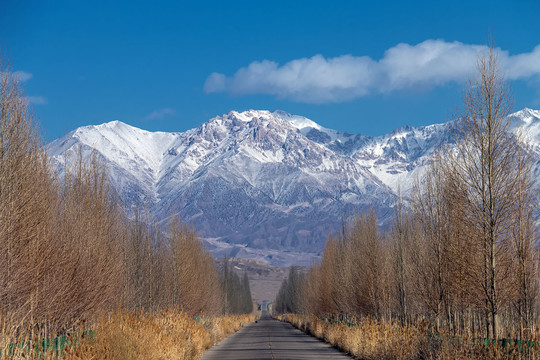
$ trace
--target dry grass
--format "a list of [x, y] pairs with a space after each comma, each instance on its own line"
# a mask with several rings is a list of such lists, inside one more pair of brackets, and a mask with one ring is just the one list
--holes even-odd
[[288, 322], [299, 329], [316, 337], [336, 347], [358, 359], [366, 360], [375, 359], [401, 360], [418, 359], [436, 359], [440, 360], [467, 359], [538, 359], [538, 345], [528, 353], [521, 353], [512, 348], [505, 350], [492, 346], [486, 348], [481, 342], [468, 339], [461, 339], [457, 341], [455, 337], [445, 336], [429, 336], [425, 326], [421, 322], [411, 326], [401, 326], [396, 323], [380, 322], [369, 318], [361, 320], [354, 326], [349, 326], [342, 324], [333, 324], [313, 316], [304, 316], [288, 314], [276, 316], [279, 320]]
[[[145, 360], [172, 359], [170, 360], [196, 359], [206, 350], [222, 339], [237, 331], [255, 319], [254, 315], [237, 315], [195, 318], [183, 312], [176, 310], [166, 310], [153, 313], [140, 311], [136, 312], [127, 312], [121, 311], [98, 317], [92, 326], [94, 336], [85, 336], [74, 346], [69, 345], [64, 349], [65, 353], [61, 358], [66, 360], [85, 359], [103, 359], [128, 360], [136, 359]], [[53, 359], [57, 357], [51, 350], [44, 356], [42, 350], [36, 351], [17, 348], [15, 353], [8, 355], [6, 351], [8, 344], [20, 343], [24, 340], [28, 341], [31, 337], [27, 336], [16, 339], [4, 330], [0, 339], [1, 359], [19, 359], [23, 358], [34, 359]], [[38, 339], [43, 337], [33, 337]]]
[[419, 341], [418, 330], [410, 327], [398, 327], [393, 324], [385, 323], [380, 323], [374, 320], [368, 319], [359, 323], [358, 325], [349, 327], [342, 324], [332, 324], [322, 320], [314, 316], [303, 316], [287, 314], [278, 316], [280, 320], [289, 322], [294, 326], [305, 332], [309, 333], [322, 340], [360, 359], [413, 359], [417, 358], [418, 350], [420, 346]]

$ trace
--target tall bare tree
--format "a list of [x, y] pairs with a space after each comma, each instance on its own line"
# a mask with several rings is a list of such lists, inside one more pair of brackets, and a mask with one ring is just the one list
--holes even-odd
[[507, 117], [512, 107], [512, 98], [502, 72], [495, 49], [491, 48], [488, 54], [478, 59], [477, 76], [470, 80], [465, 94], [463, 111], [456, 123], [454, 134], [456, 142], [456, 153], [454, 157], [453, 168], [464, 186], [468, 203], [467, 210], [473, 226], [474, 235], [480, 243], [484, 265], [479, 278], [483, 293], [486, 316], [486, 336], [498, 337], [497, 320], [502, 299], [501, 279], [507, 272], [506, 258], [508, 241], [507, 234], [512, 218], [514, 195], [517, 188], [516, 173], [516, 161], [521, 150], [517, 140], [510, 133], [510, 122]]

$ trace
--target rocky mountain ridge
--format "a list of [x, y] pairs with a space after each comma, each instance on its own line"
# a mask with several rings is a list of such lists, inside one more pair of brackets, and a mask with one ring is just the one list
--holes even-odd
[[[263, 260], [275, 265], [308, 264], [321, 252], [329, 233], [338, 231], [344, 219], [356, 212], [374, 208], [383, 225], [389, 223], [398, 191], [407, 195], [416, 177], [421, 175], [434, 149], [449, 137], [449, 123], [420, 127], [405, 126], [378, 137], [348, 134], [325, 128], [307, 118], [280, 111], [251, 111], [232, 112], [211, 119], [195, 129], [176, 133], [150, 132], [133, 127], [119, 121], [79, 128], [48, 145], [54, 163], [61, 172], [66, 158], [74, 158], [80, 148], [84, 157], [89, 157], [94, 150], [107, 166], [112, 182], [128, 206], [145, 203], [157, 218], [164, 222], [173, 214], [194, 225], [210, 250], [217, 256], [227, 255]], [[515, 129], [521, 129], [534, 145], [540, 145], [540, 111], [525, 109], [511, 115]]]

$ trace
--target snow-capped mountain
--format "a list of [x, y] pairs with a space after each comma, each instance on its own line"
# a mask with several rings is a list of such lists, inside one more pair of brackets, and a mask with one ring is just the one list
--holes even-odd
[[[232, 112], [211, 119], [197, 128], [178, 133], [150, 132], [115, 121], [96, 126], [82, 127], [51, 143], [49, 150], [55, 164], [62, 170], [65, 156], [72, 159], [80, 148], [85, 158], [95, 150], [108, 167], [113, 184], [128, 204], [147, 204], [157, 218], [164, 222], [173, 214], [194, 225], [215, 255], [258, 258], [275, 265], [307, 264], [321, 252], [329, 233], [339, 231], [342, 221], [356, 212], [374, 208], [382, 222], [390, 220], [398, 191], [406, 195], [410, 190], [414, 180], [422, 171], [434, 149], [448, 136], [448, 124], [439, 124], [422, 127], [404, 127], [379, 137], [348, 134], [325, 128], [309, 119], [279, 111]], [[512, 115], [514, 126], [528, 135], [533, 143], [540, 144], [540, 111], [525, 109]]]

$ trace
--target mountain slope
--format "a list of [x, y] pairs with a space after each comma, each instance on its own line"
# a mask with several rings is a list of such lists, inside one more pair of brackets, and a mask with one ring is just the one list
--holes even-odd
[[[409, 192], [415, 177], [422, 173], [430, 154], [448, 135], [448, 123], [421, 127], [404, 127], [379, 137], [348, 134], [325, 128], [306, 118], [279, 111], [252, 111], [232, 112], [209, 120], [197, 128], [180, 133], [148, 132], [116, 121], [96, 126], [82, 127], [48, 145], [54, 162], [61, 170], [65, 155], [72, 160], [80, 147], [83, 157], [89, 157], [94, 148], [108, 167], [113, 183], [129, 205], [147, 203], [157, 218], [164, 222], [174, 213], [195, 226], [214, 254], [263, 259], [275, 265], [306, 264], [322, 250], [329, 232], [339, 230], [343, 219], [356, 212], [374, 208], [382, 222], [388, 224], [391, 218], [398, 188], [405, 194]], [[540, 112], [526, 109], [512, 115], [515, 129], [525, 129], [535, 143], [540, 144]]]

